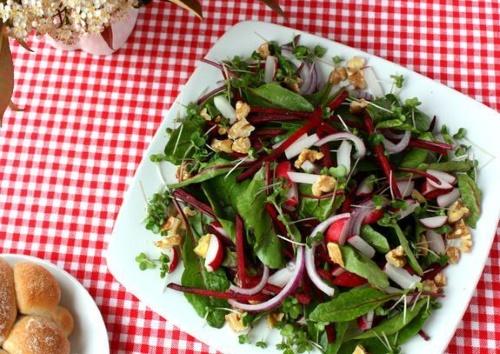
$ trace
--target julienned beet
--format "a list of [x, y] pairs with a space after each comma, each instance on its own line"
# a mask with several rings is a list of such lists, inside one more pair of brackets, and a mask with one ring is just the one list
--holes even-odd
[[[476, 162], [469, 153], [464, 128], [453, 134], [419, 109], [418, 97], [401, 101], [398, 94], [404, 83], [404, 77], [393, 75], [394, 84], [390, 93], [384, 94], [372, 67], [361, 57], [328, 59], [322, 47], [304, 47], [297, 36], [289, 43], [265, 42], [248, 57], [212, 64], [220, 69], [224, 84], [187, 107], [186, 115], [175, 130], [169, 131], [170, 137], [163, 154], [150, 157], [155, 164], [166, 161], [177, 166], [178, 183], [166, 186], [148, 202], [145, 227], [158, 235], [157, 246], [163, 251], [160, 259], [150, 259], [144, 252], [136, 258], [142, 270], [160, 266], [162, 278], [175, 269], [179, 253], [184, 267], [181, 284], [169, 283], [169, 291], [182, 291], [196, 312], [217, 329], [227, 323], [237, 334], [241, 343], [252, 343], [259, 347], [267, 347], [266, 338], [255, 338], [251, 328], [262, 319], [280, 331], [283, 339], [277, 348], [287, 354], [317, 349], [326, 353], [397, 353], [401, 344], [418, 334], [428, 340], [428, 335], [421, 330], [426, 320], [442, 301], [446, 278], [442, 271], [447, 265], [458, 262], [462, 252], [470, 252], [472, 245], [471, 230], [479, 218], [481, 193], [476, 183]], [[317, 68], [320, 62], [332, 67], [329, 78], [323, 78]]]

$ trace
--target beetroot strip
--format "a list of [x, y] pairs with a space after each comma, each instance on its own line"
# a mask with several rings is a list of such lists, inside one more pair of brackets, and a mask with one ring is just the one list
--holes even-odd
[[306, 117], [302, 116], [289, 115], [281, 114], [267, 114], [263, 115], [259, 114], [250, 114], [250, 116], [246, 118], [248, 119], [249, 123], [255, 125], [276, 122], [300, 121], [306, 119]]
[[203, 296], [207, 296], [216, 298], [221, 299], [233, 299], [239, 301], [262, 301], [268, 298], [263, 294], [249, 295], [244, 295], [235, 293], [230, 291], [224, 292], [214, 290], [198, 288], [182, 286], [182, 285], [174, 283], [169, 283], [167, 287], [174, 290], [182, 292], [187, 293]]
[[327, 144], [325, 144], [320, 147], [320, 152], [322, 152], [324, 156], [322, 160], [323, 164], [323, 166], [329, 168], [329, 167], [333, 167], [333, 161], [332, 163], [331, 153], [329, 149]]
[[235, 225], [236, 229], [236, 246], [237, 268], [237, 274], [242, 286], [242, 287], [246, 287], [248, 283], [246, 272], [245, 251], [245, 239], [244, 241], [245, 233], [244, 226], [242, 218], [238, 215], [236, 215]]
[[330, 103], [329, 102], [328, 107], [332, 110], [334, 110], [340, 106], [345, 100], [348, 96], [348, 92], [346, 90], [342, 90], [338, 95], [334, 97]]
[[272, 108], [256, 106], [252, 106], [251, 108], [251, 112], [254, 113], [282, 115], [300, 116], [304, 119], [308, 118], [310, 114], [309, 112], [292, 111], [290, 110], [278, 108]]
[[278, 128], [264, 128], [262, 129], [257, 129], [253, 134], [254, 136], [261, 137], [273, 137], [281, 135], [287, 132], [286, 131], [286, 130]]
[[414, 138], [412, 138], [409, 143], [408, 145], [411, 147], [419, 148], [429, 150], [438, 153], [438, 154], [447, 155], [448, 151], [452, 149], [453, 147], [452, 145], [445, 143], [436, 142], [423, 140]]
[[202, 202], [197, 199], [192, 195], [182, 189], [178, 189], [171, 193], [174, 197], [179, 199], [191, 205], [206, 215], [211, 217], [215, 219], [217, 219], [216, 215], [210, 206]]

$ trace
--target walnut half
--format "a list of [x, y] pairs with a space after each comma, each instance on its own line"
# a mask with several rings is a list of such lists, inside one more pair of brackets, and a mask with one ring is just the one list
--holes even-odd
[[404, 250], [402, 246], [401, 245], [386, 253], [385, 257], [388, 263], [396, 267], [401, 268], [405, 266], [406, 264], [406, 259]]

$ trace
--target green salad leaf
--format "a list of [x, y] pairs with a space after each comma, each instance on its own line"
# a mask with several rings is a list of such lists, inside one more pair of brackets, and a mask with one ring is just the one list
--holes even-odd
[[382, 271], [374, 261], [361, 254], [351, 247], [347, 245], [340, 246], [342, 254], [345, 269], [350, 272], [358, 275], [368, 280], [371, 285], [378, 288], [383, 289], [388, 287], [389, 283], [387, 275]]
[[246, 91], [248, 100], [250, 104], [256, 104], [253, 102], [257, 101], [260, 106], [283, 108], [293, 111], [298, 111], [311, 112], [314, 110], [314, 106], [301, 95], [283, 87], [277, 83], [268, 83], [256, 88], [249, 88]]
[[361, 229], [361, 235], [359, 235], [379, 252], [384, 254], [390, 251], [390, 247], [386, 237], [374, 229], [369, 225], [364, 225]]
[[470, 213], [466, 219], [466, 223], [471, 227], [475, 228], [480, 216], [481, 210], [481, 192], [475, 181], [472, 178], [465, 174], [457, 175], [458, 182], [458, 186], [461, 196], [463, 202], [465, 206], [469, 209]]

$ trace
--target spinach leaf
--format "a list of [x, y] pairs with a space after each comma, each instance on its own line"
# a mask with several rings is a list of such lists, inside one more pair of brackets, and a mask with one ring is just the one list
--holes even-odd
[[466, 160], [462, 161], [451, 161], [425, 164], [425, 163], [419, 165], [418, 168], [421, 169], [430, 169], [448, 172], [467, 172], [471, 170], [474, 166], [474, 161], [470, 160]]
[[426, 161], [429, 155], [429, 151], [422, 149], [411, 149], [404, 155], [402, 160], [400, 164], [401, 167], [406, 168], [416, 168]]
[[372, 338], [377, 336], [387, 335], [391, 335], [399, 331], [416, 318], [427, 303], [427, 299], [421, 299], [416, 303], [414, 307], [409, 307], [406, 312], [406, 315], [402, 312], [397, 315], [382, 322], [377, 326], [354, 337], [354, 339], [359, 339]]
[[218, 200], [222, 208], [230, 207], [233, 211], [233, 216], [236, 211], [244, 220], [247, 233], [247, 240], [253, 248], [255, 253], [260, 260], [269, 267], [274, 269], [282, 267], [284, 262], [281, 248], [281, 244], [274, 230], [271, 219], [265, 210], [266, 196], [263, 192], [265, 186], [264, 179], [264, 173], [262, 169], [254, 175], [253, 180], [248, 180], [241, 182], [237, 182], [235, 173], [228, 176], [219, 176], [204, 182], [203, 187], [205, 191], [209, 190], [212, 197], [208, 199]]
[[191, 157], [196, 151], [195, 147], [198, 145], [204, 145], [204, 142], [200, 143], [192, 140], [201, 138], [200, 132], [202, 132], [205, 124], [204, 118], [200, 116], [194, 107], [188, 107], [188, 113], [182, 122], [180, 126], [173, 131], [164, 149], [165, 159], [173, 164], [178, 165], [185, 159]]
[[314, 108], [303, 96], [285, 88], [276, 83], [268, 83], [256, 88], [248, 88], [245, 93], [249, 94], [250, 104], [255, 104], [252, 99], [257, 100], [259, 104], [268, 107], [274, 107], [287, 109], [293, 111], [299, 111], [312, 112]]
[[326, 354], [337, 354], [343, 342], [345, 334], [349, 327], [350, 323], [348, 322], [338, 322], [336, 323], [335, 324], [335, 339], [334, 343], [328, 344], [326, 352]]
[[[377, 123], [384, 120], [393, 118], [392, 108], [395, 106], [399, 107], [400, 105], [399, 99], [393, 94], [389, 94], [385, 96], [377, 98], [371, 102], [375, 103], [368, 105], [366, 109], [376, 124]], [[381, 107], [382, 109], [378, 108]]]
[[310, 315], [311, 320], [319, 322], [343, 322], [353, 320], [365, 314], [393, 298], [393, 296], [388, 295], [381, 291], [370, 287], [359, 287], [342, 293], [330, 301], [319, 304]]
[[361, 230], [361, 237], [377, 250], [377, 251], [385, 254], [390, 251], [390, 247], [386, 237], [374, 229], [369, 225], [364, 225]]
[[379, 268], [377, 264], [370, 259], [354, 250], [353, 248], [347, 245], [340, 246], [342, 254], [345, 269], [350, 272], [358, 275], [368, 280], [368, 281], [372, 286], [383, 289], [388, 287], [389, 283], [387, 275]]
[[[229, 282], [223, 270], [220, 269], [214, 272], [207, 272], [203, 265], [203, 260], [194, 253], [195, 241], [193, 235], [189, 232], [184, 239], [182, 250], [182, 254], [184, 269], [181, 280], [182, 285], [192, 287], [208, 289], [220, 291], [226, 291], [229, 287]], [[225, 300], [218, 299], [185, 293], [185, 297], [193, 307], [200, 317], [206, 318], [208, 324], [213, 327], [220, 328], [225, 324], [225, 311], [216, 308], [223, 308], [228, 306]]]
[[301, 184], [299, 187], [299, 189], [301, 196], [299, 205], [298, 210], [300, 218], [305, 218], [314, 217], [322, 221], [329, 217], [336, 209], [340, 207], [345, 198], [345, 195], [336, 195], [335, 198], [325, 198], [321, 199], [312, 197], [312, 189], [311, 185]]
[[234, 163], [228, 160], [219, 157], [215, 157], [209, 161], [201, 164], [198, 170], [198, 174], [192, 177], [181, 182], [175, 183], [167, 186], [172, 189], [182, 188], [192, 184], [196, 184], [215, 177], [226, 173], [234, 167]]
[[304, 96], [314, 107], [318, 107], [326, 105], [326, 104], [329, 100], [329, 95], [331, 90], [333, 86], [330, 82], [328, 82], [318, 91], [310, 95]]
[[390, 119], [382, 121], [376, 125], [377, 130], [378, 129], [391, 128], [399, 127], [404, 124], [402, 123], [404, 122], [399, 119]]
[[466, 219], [466, 223], [473, 228], [475, 228], [481, 212], [481, 192], [475, 181], [466, 174], [457, 175], [458, 182], [458, 186], [461, 196], [461, 198], [465, 206], [469, 209], [470, 213]]

